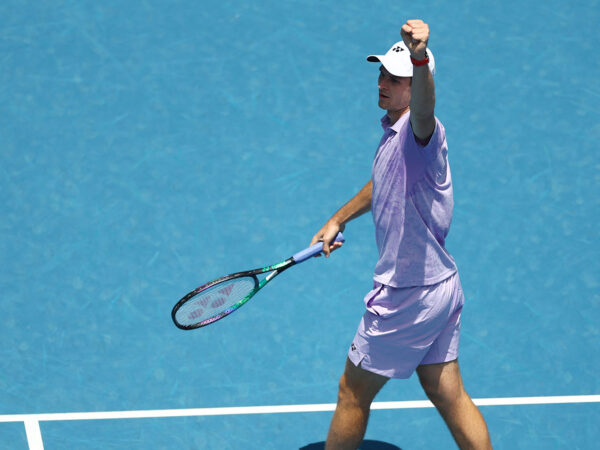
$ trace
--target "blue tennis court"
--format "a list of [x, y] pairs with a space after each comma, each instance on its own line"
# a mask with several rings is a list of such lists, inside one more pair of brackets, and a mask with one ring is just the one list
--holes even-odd
[[[454, 185], [454, 219], [446, 246], [457, 262], [465, 294], [460, 359], [464, 383], [486, 418], [495, 449], [593, 449], [600, 438], [600, 274], [598, 237], [600, 176], [597, 143], [600, 138], [599, 2], [397, 2], [237, 1], [6, 1], [0, 3], [0, 278], [3, 312], [0, 316], [0, 449], [323, 449], [347, 349], [362, 314], [377, 254], [371, 218], [366, 214], [345, 228], [346, 244], [329, 259], [315, 259], [284, 273], [232, 317], [193, 332], [176, 329], [170, 318], [171, 307], [186, 291], [224, 274], [273, 264], [304, 248], [325, 221], [367, 182], [381, 133], [377, 103], [377, 65], [365, 62], [367, 54], [384, 52], [399, 38], [400, 25], [410, 18], [423, 18], [431, 27], [430, 46], [436, 57], [436, 114], [445, 125]], [[450, 433], [413, 376], [409, 381], [390, 381], [377, 397], [363, 449], [454, 449]]]

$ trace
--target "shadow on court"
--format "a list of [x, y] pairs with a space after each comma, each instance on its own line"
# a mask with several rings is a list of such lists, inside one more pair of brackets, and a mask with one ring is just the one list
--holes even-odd
[[[368, 440], [364, 440], [360, 446], [358, 450], [402, 450], [401, 448], [391, 444], [379, 441]], [[316, 443], [313, 443], [306, 446], [300, 448], [299, 450], [324, 450], [325, 446], [325, 442], [320, 442]]]

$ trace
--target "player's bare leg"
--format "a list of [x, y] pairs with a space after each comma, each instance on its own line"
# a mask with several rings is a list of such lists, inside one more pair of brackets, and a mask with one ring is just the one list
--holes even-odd
[[488, 449], [492, 448], [486, 423], [482, 415], [465, 390], [462, 381], [457, 361], [440, 364], [424, 365], [418, 366], [417, 371], [422, 387], [445, 421], [460, 449]]
[[388, 378], [369, 372], [355, 365], [347, 359], [344, 373], [340, 379], [337, 406], [330, 426], [325, 449], [330, 450], [356, 450], [360, 445], [365, 434], [370, 410], [370, 406], [375, 396], [388, 380]]

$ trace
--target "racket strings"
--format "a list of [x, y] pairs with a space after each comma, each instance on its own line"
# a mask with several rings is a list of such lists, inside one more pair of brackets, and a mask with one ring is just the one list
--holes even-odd
[[176, 321], [185, 326], [199, 323], [237, 308], [239, 303], [247, 297], [256, 287], [256, 278], [251, 276], [242, 277], [224, 281], [199, 292], [180, 307], [175, 315]]

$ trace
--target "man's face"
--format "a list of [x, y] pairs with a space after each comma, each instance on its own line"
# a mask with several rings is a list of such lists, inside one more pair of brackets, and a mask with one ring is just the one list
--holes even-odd
[[399, 77], [392, 75], [386, 70], [384, 66], [380, 66], [380, 74], [378, 79], [379, 97], [379, 107], [393, 113], [403, 111], [409, 106], [411, 93], [411, 77]]

